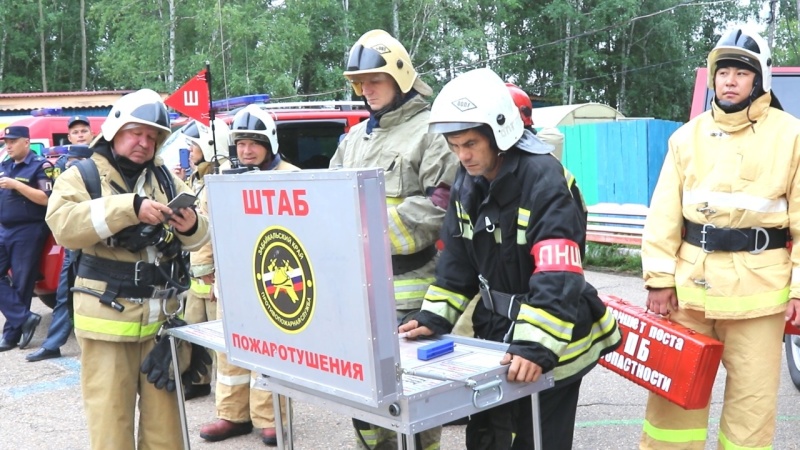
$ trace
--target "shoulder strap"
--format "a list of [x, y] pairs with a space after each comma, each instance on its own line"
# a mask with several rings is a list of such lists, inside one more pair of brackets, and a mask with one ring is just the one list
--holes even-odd
[[95, 162], [90, 157], [79, 161], [74, 164], [80, 172], [88, 193], [92, 199], [95, 199], [101, 197], [100, 175]]
[[176, 193], [172, 175], [164, 165], [155, 166], [154, 171], [158, 184], [164, 189], [169, 201], [170, 201], [175, 197]]

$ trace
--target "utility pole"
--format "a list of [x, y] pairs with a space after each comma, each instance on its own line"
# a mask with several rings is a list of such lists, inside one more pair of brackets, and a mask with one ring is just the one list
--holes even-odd
[[777, 20], [776, 14], [776, 10], [777, 0], [770, 0], [769, 15], [767, 20], [768, 24], [768, 45], [771, 49], [773, 48], [774, 38]]

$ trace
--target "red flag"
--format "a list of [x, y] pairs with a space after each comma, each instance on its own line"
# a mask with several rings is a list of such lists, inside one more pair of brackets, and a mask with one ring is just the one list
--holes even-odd
[[207, 72], [205, 68], [193, 77], [165, 100], [165, 104], [175, 110], [201, 122], [206, 126], [210, 126], [210, 114], [209, 89], [206, 76]]

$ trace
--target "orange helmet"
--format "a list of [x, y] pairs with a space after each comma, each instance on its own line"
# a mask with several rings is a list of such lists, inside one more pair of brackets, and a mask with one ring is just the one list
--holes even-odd
[[532, 103], [530, 97], [520, 88], [514, 84], [506, 82], [508, 88], [515, 104], [518, 108], [525, 127], [530, 127], [533, 125], [532, 116]]

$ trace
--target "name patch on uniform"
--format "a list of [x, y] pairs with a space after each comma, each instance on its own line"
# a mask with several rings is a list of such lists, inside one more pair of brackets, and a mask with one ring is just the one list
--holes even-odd
[[533, 256], [535, 268], [534, 273], [549, 271], [566, 271], [581, 274], [583, 274], [582, 263], [580, 253], [580, 249], [576, 242], [566, 239], [548, 239], [536, 243], [531, 250], [531, 255]]

